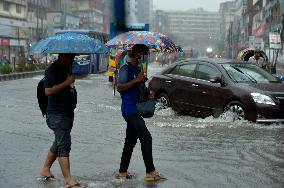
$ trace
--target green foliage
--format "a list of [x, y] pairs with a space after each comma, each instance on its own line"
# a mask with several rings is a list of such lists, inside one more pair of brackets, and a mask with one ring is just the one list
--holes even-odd
[[40, 70], [45, 70], [47, 66], [46, 64], [39, 64], [38, 67]]
[[0, 73], [3, 74], [8, 74], [12, 72], [12, 67], [11, 69], [10, 65], [0, 65]]
[[24, 71], [29, 72], [35, 71], [36, 70], [36, 66], [33, 64], [28, 64], [25, 68], [24, 66]]
[[15, 70], [15, 72], [23, 72], [24, 70], [24, 68], [22, 67], [16, 67]]

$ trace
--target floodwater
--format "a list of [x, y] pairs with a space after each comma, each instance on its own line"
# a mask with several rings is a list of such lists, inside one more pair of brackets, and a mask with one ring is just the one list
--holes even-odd
[[[148, 183], [144, 182], [145, 171], [139, 141], [134, 151], [129, 170], [137, 174], [137, 179], [125, 181], [115, 179], [113, 174], [118, 170], [124, 139], [126, 126], [120, 112], [120, 96], [113, 96], [112, 88], [104, 74], [92, 75], [75, 81], [78, 92], [78, 104], [75, 114], [75, 120], [72, 132], [71, 171], [76, 180], [93, 188], [142, 188], [146, 187], [173, 188], [201, 188], [206, 187], [211, 188], [232, 187], [279, 188], [284, 187], [284, 125], [257, 125], [245, 121], [233, 122], [228, 119], [215, 119], [211, 117], [200, 119], [187, 116], [179, 116], [170, 109], [157, 111], [154, 118], [144, 120], [153, 137], [153, 153], [155, 165], [158, 171], [167, 176], [168, 180], [155, 183]], [[48, 129], [37, 105], [36, 94], [36, 87], [40, 77], [4, 82], [0, 82], [0, 187], [46, 188], [61, 187], [65, 185], [58, 163], [54, 164], [52, 170], [58, 180], [51, 182], [44, 182], [36, 181], [48, 150], [52, 143], [53, 137], [52, 131]]]

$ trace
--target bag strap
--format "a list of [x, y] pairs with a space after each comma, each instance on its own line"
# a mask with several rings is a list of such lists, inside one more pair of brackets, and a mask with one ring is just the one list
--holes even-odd
[[[138, 97], [140, 97], [140, 101], [142, 101], [146, 100], [144, 99], [144, 95], [145, 93], [143, 89], [147, 88], [145, 84], [145, 83], [141, 84], [138, 84], [138, 85], [140, 92], [139, 91], [140, 96]], [[136, 76], [129, 64], [128, 62], [127, 65], [128, 72], [132, 71], [130, 72]], [[133, 102], [138, 103], [136, 102], [140, 102], [136, 100], [135, 100], [133, 96], [129, 90], [128, 93], [130, 96]]]

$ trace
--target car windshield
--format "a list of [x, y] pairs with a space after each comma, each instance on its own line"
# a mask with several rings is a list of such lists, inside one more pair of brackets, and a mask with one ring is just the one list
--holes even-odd
[[247, 64], [241, 63], [230, 63], [226, 64], [223, 64], [222, 66], [226, 71], [231, 79], [235, 82], [240, 83], [280, 83], [280, 80], [279, 80], [275, 77], [261, 68], [256, 65], [248, 63]]

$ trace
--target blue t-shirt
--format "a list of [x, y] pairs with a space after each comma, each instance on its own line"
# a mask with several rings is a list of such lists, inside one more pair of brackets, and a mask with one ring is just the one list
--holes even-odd
[[[77, 93], [75, 88], [67, 87], [55, 95], [49, 96], [48, 95], [48, 100], [47, 113], [58, 114], [62, 114], [70, 116], [74, 116], [74, 110], [76, 106], [77, 102]], [[55, 85], [57, 85], [65, 81], [70, 71], [68, 68], [60, 66], [57, 61], [53, 63], [46, 69], [45, 74], [45, 83], [44, 81], [45, 88], [51, 88]]]
[[[121, 107], [122, 115], [125, 117], [132, 115], [137, 113], [137, 109], [135, 103], [140, 101], [141, 100], [140, 89], [137, 83], [136, 85], [135, 85], [126, 91], [120, 93], [122, 101]], [[140, 70], [139, 66], [133, 67], [130, 65], [126, 64], [122, 66], [119, 71], [119, 76], [118, 81], [120, 84], [124, 84], [129, 82], [135, 79], [137, 75], [141, 72], [141, 68]]]

